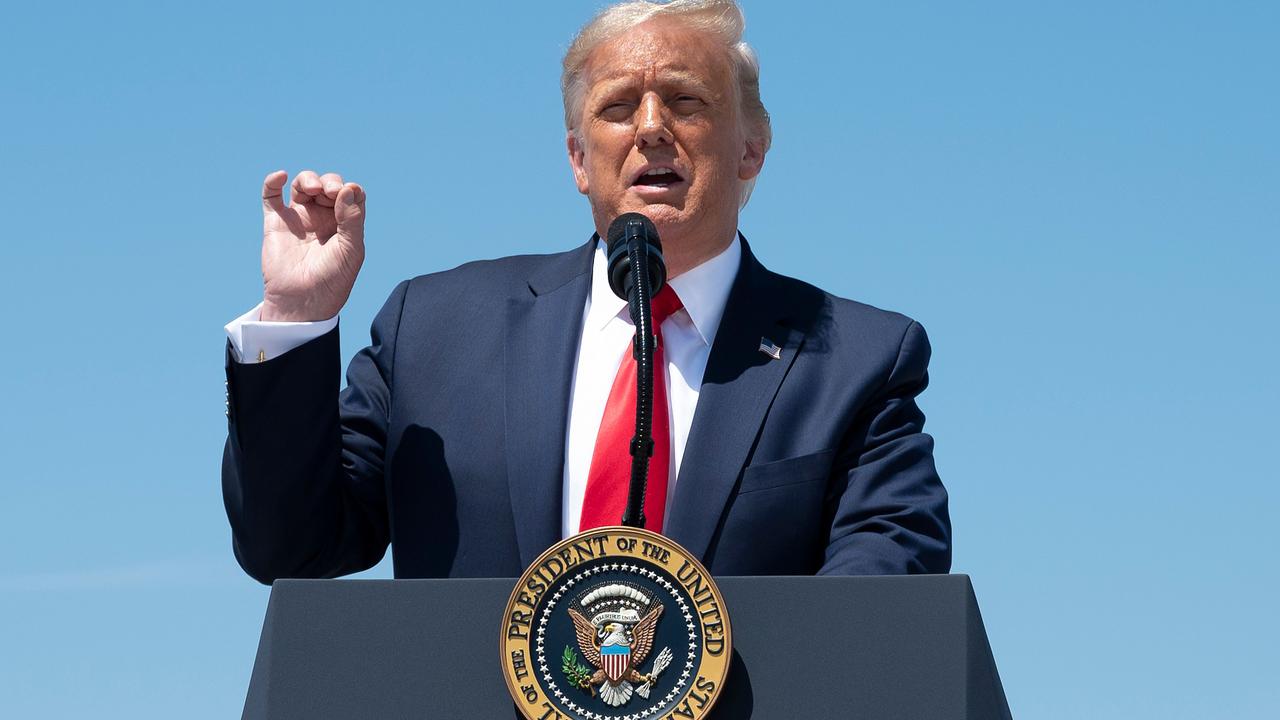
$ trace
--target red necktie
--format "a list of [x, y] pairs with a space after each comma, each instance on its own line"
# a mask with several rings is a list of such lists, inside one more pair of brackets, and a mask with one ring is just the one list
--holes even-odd
[[[625, 354], [614, 381], [599, 429], [588, 476], [580, 522], [580, 531], [620, 524], [625, 510], [629, 490], [631, 467], [630, 442], [635, 432], [637, 362], [629, 349]], [[671, 443], [665, 363], [661, 327], [665, 320], [684, 306], [669, 284], [652, 299], [652, 321], [658, 341], [654, 353], [652, 435], [654, 450], [650, 460], [644, 512], [646, 528], [654, 532], [662, 532], [667, 493]]]

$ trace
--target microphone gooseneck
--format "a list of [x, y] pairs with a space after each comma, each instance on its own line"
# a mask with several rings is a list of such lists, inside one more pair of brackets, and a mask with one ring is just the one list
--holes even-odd
[[650, 459], [653, 453], [652, 426], [654, 355], [656, 344], [656, 330], [653, 326], [651, 299], [665, 285], [666, 269], [656, 228], [650, 219], [639, 213], [626, 213], [613, 220], [608, 229], [607, 247], [609, 284], [614, 293], [628, 302], [630, 314], [636, 329], [633, 352], [637, 367], [636, 426], [629, 450], [632, 457], [632, 464], [627, 506], [621, 523], [625, 526], [644, 528], [645, 522], [644, 505]]

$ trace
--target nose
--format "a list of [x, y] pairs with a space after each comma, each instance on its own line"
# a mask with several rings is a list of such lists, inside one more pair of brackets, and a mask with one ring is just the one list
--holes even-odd
[[666, 123], [665, 116], [665, 106], [655, 93], [649, 93], [642, 100], [637, 110], [639, 115], [637, 125], [635, 143], [636, 147], [641, 149], [664, 144], [672, 144], [674, 139]]

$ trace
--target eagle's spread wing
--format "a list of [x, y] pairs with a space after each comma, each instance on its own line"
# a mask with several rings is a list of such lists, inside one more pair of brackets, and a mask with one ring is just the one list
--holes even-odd
[[568, 612], [574, 623], [578, 645], [586, 660], [593, 667], [598, 669], [601, 665], [599, 649], [596, 645], [596, 628], [591, 622], [575, 609], [570, 608]]
[[656, 624], [663, 611], [663, 606], [659, 604], [634, 626], [633, 631], [634, 644], [631, 653], [632, 657], [631, 662], [631, 667], [638, 667], [645, 659], [652, 649], [656, 630]]

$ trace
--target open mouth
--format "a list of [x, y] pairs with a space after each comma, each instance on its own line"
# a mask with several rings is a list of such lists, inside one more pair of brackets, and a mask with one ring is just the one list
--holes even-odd
[[653, 168], [642, 173], [634, 182], [632, 186], [640, 186], [660, 188], [665, 188], [685, 180], [682, 176], [671, 168]]

